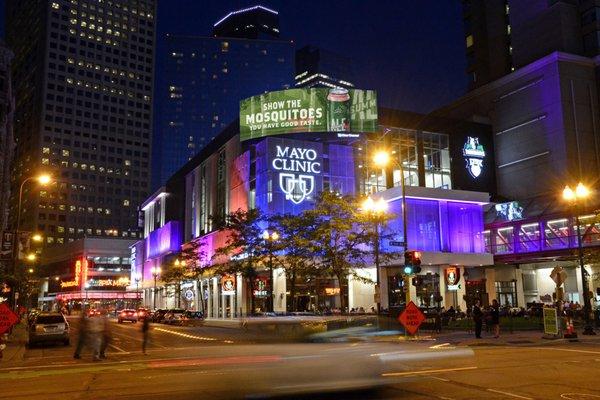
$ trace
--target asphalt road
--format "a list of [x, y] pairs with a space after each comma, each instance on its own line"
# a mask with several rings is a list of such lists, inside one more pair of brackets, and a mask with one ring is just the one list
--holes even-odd
[[[28, 348], [18, 364], [7, 366], [0, 363], [0, 399], [193, 399], [197, 398], [220, 399], [251, 397], [277, 393], [293, 393], [292, 398], [323, 399], [558, 399], [588, 400], [600, 399], [600, 346], [589, 343], [552, 343], [542, 346], [497, 346], [452, 349], [442, 343], [293, 343], [266, 344], [254, 342], [238, 330], [222, 328], [188, 328], [154, 325], [148, 355], [141, 354], [141, 324], [113, 324], [113, 340], [109, 348], [108, 360], [94, 363], [88, 350], [80, 361], [72, 358], [78, 322], [72, 321], [72, 345], [67, 347], [60, 345]], [[297, 394], [308, 389], [320, 392], [349, 388], [353, 384], [358, 385], [354, 390], [314, 396]], [[382, 386], [372, 390], [357, 390], [375, 385]], [[424, 359], [423, 354], [434, 355]]]

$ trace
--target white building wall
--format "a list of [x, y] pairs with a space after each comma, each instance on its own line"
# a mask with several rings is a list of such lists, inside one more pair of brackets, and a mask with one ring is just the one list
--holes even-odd
[[273, 271], [273, 278], [274, 286], [273, 284], [274, 308], [274, 312], [284, 312], [287, 310], [286, 303], [286, 276], [284, 271], [281, 267]]
[[376, 271], [374, 267], [370, 268], [364, 268], [357, 271], [357, 275], [371, 280], [374, 283], [366, 283], [359, 280], [350, 275], [348, 279], [348, 305], [350, 309], [355, 308], [363, 307], [366, 312], [370, 311], [371, 307], [376, 307], [376, 303], [374, 297], [375, 293]]

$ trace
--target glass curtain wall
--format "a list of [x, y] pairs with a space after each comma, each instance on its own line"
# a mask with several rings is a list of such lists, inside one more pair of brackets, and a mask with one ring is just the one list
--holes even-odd
[[[368, 138], [360, 142], [356, 149], [357, 154], [359, 179], [360, 185], [359, 190], [363, 193], [371, 193], [386, 190], [386, 172], [373, 166], [372, 159], [374, 154], [381, 149], [386, 149], [392, 154], [392, 161], [393, 187], [401, 186], [403, 178], [405, 186], [418, 186], [452, 189], [450, 168], [449, 137], [445, 134], [419, 131], [408, 129], [388, 127], [381, 127], [383, 131], [379, 136]], [[401, 176], [400, 163], [404, 171], [404, 176]]]

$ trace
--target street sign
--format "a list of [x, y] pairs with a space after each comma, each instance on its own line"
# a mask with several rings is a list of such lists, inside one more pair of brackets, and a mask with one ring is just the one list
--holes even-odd
[[389, 245], [391, 246], [400, 247], [404, 247], [404, 242], [400, 241], [389, 241]]
[[398, 320], [405, 328], [410, 335], [414, 335], [421, 325], [426, 319], [424, 315], [416, 305], [411, 301], [402, 313], [399, 315]]
[[17, 323], [19, 319], [17, 315], [3, 302], [0, 306], [0, 334], [3, 334], [9, 330], [13, 325]]
[[557, 312], [556, 308], [544, 307], [543, 310], [544, 332], [545, 334], [554, 335], [558, 335], [558, 325]]

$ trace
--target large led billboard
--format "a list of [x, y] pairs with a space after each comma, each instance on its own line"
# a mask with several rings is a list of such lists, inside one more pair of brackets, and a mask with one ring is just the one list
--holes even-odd
[[270, 92], [244, 99], [240, 103], [240, 135], [241, 141], [273, 135], [300, 132], [334, 132], [339, 137], [352, 137], [361, 132], [371, 132], [377, 130], [377, 110], [376, 91], [366, 90], [335, 88], [299, 88], [280, 91]]

